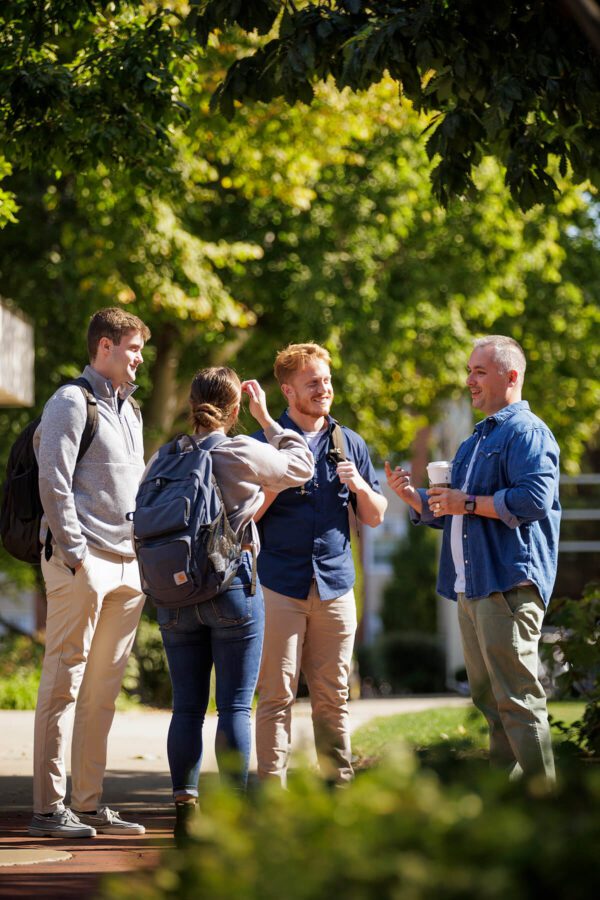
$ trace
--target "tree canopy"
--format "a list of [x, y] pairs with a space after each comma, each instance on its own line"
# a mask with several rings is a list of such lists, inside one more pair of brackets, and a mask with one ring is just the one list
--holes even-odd
[[[430, 191], [430, 163], [421, 135], [429, 119], [398, 93], [397, 83], [388, 75], [366, 91], [337, 90], [331, 79], [315, 83], [312, 103], [292, 106], [283, 98], [240, 105], [232, 122], [209, 107], [216, 87], [238, 59], [251, 58], [260, 41], [236, 29], [212, 35], [204, 51], [192, 44], [168, 65], [177, 76], [178, 111], [165, 133], [165, 157], [120, 143], [119, 130], [110, 132], [110, 115], [102, 120], [109, 137], [88, 147], [68, 104], [55, 121], [66, 126], [52, 146], [52, 117], [8, 146], [3, 184], [7, 225], [0, 234], [0, 282], [3, 292], [35, 320], [37, 410], [63, 379], [74, 376], [85, 362], [85, 333], [89, 316], [101, 306], [121, 304], [147, 321], [153, 333], [139, 377], [147, 451], [184, 426], [191, 374], [204, 365], [230, 363], [245, 377], [260, 377], [269, 391], [273, 413], [283, 404], [271, 372], [275, 352], [289, 341], [317, 340], [329, 348], [333, 359], [337, 416], [357, 428], [380, 457], [406, 458], [418, 430], [443, 415], [444, 401], [463, 392], [464, 368], [472, 335], [494, 331], [512, 334], [523, 343], [529, 360], [527, 397], [558, 435], [564, 468], [577, 470], [586, 446], [597, 439], [600, 425], [597, 286], [600, 282], [599, 209], [594, 188], [578, 188], [555, 172], [560, 192], [557, 202], [521, 213], [504, 188], [502, 166], [489, 157], [472, 170], [477, 193], [442, 210]], [[31, 412], [27, 410], [0, 410], [0, 460]], [[87, 8], [106, 11], [100, 30], [115, 16], [148, 15], [152, 4], [90, 4]], [[57, 21], [49, 37], [67, 40], [69, 28]], [[84, 16], [72, 26], [74, 32], [96, 27]], [[48, 125], [48, 144], [37, 143]], [[15, 223], [15, 196], [20, 206]]]
[[[333, 356], [339, 417], [358, 428], [380, 456], [407, 454], [418, 430], [444, 413], [443, 401], [462, 393], [470, 336], [495, 330], [513, 335], [523, 343], [529, 360], [528, 398], [558, 434], [566, 467], [575, 468], [599, 427], [597, 330], [600, 320], [595, 294], [600, 277], [595, 197], [568, 185], [552, 212], [538, 207], [523, 215], [509, 200], [498, 164], [488, 159], [475, 173], [481, 191], [476, 202], [454, 203], [444, 212], [430, 195], [428, 159], [419, 137], [424, 122], [405, 101], [399, 104], [390, 78], [363, 94], [339, 93], [330, 84], [320, 86], [311, 108], [290, 108], [280, 101], [254, 110], [245, 106], [232, 124], [208, 110], [213, 71], [227, 66], [231, 51], [214, 47], [206, 61], [205, 78], [191, 78], [183, 95], [195, 94], [199, 112], [174, 136], [173, 179], [150, 192], [125, 169], [109, 170], [104, 163], [71, 175], [23, 172], [11, 182], [21, 198], [20, 222], [7, 228], [0, 239], [0, 277], [5, 291], [36, 321], [38, 341], [36, 357], [39, 400], [84, 362], [84, 327], [94, 309], [117, 302], [132, 309], [150, 324], [153, 334], [140, 375], [148, 450], [184, 424], [191, 374], [202, 365], [227, 362], [267, 383], [274, 412], [282, 401], [271, 374], [274, 352], [289, 341], [314, 339], [326, 345]], [[16, 426], [28, 413], [2, 414]]]
[[[288, 340], [318, 339], [333, 352], [343, 413], [383, 455], [391, 446], [405, 453], [420, 426], [438, 416], [442, 401], [461, 389], [465, 349], [472, 334], [501, 329], [522, 340], [532, 364], [530, 386], [537, 409], [559, 433], [567, 465], [575, 467], [598, 429], [597, 364], [598, 207], [594, 195], [553, 171], [562, 199], [521, 214], [502, 187], [503, 170], [496, 162], [471, 154], [468, 175], [477, 191], [443, 211], [430, 194], [428, 154], [421, 139], [441, 72], [420, 72], [411, 99], [398, 98], [399, 68], [384, 76], [392, 22], [399, 46], [419, 46], [439, 13], [438, 42], [465, 32], [478, 48], [473, 3], [284, 3], [262, 0], [194, 4], [188, 19], [203, 47], [184, 30], [188, 4], [97, 0], [64, 2], [9, 0], [0, 10], [0, 134], [6, 158], [2, 163], [5, 229], [0, 244], [1, 288], [38, 323], [37, 382], [49, 390], [81, 365], [85, 322], [96, 307], [116, 302], [134, 308], [155, 332], [142, 379], [150, 448], [170, 433], [185, 411], [188, 379], [198, 365], [229, 361], [269, 378], [274, 351]], [[313, 35], [315, 68], [303, 67], [312, 103], [293, 106], [282, 75], [269, 103], [241, 103], [232, 122], [210, 107], [220, 81], [222, 104], [233, 76], [272, 52], [275, 71], [299, 34]], [[503, 31], [523, 49], [546, 19], [538, 50], [554, 35], [550, 4], [498, 4], [480, 11], [480, 38]], [[559, 93], [585, 81], [584, 59], [590, 62], [589, 78], [597, 71], [583, 39], [568, 33], [560, 48], [582, 64], [565, 72]], [[349, 81], [352, 58], [379, 34], [384, 22], [388, 30], [364, 82]], [[318, 51], [326, 36], [350, 68], [318, 67]], [[508, 43], [500, 54], [489, 46], [490, 92], [500, 77], [499, 65], [512, 66]], [[351, 25], [360, 36], [339, 48], [334, 27]], [[524, 97], [507, 111], [506, 128], [515, 127], [526, 106]], [[367, 90], [338, 90], [329, 75], [350, 87], [375, 83]], [[446, 72], [455, 102], [458, 69]], [[556, 377], [560, 387], [550, 396], [544, 387]], [[268, 38], [246, 34], [253, 26]], [[15, 224], [15, 195], [22, 206]], [[410, 42], [403, 29], [414, 26]]]
[[505, 168], [506, 183], [522, 210], [530, 209], [536, 202], [551, 203], [557, 194], [557, 171], [600, 185], [600, 57], [580, 29], [569, 3], [550, 0], [522, 3], [499, 0], [487, 4], [476, 0], [321, 0], [317, 2], [293, 2], [289, 0], [195, 0], [188, 22], [203, 46], [211, 33], [234, 23], [246, 30], [270, 36], [251, 53], [235, 61], [215, 94], [215, 102], [225, 115], [232, 117], [239, 102], [284, 97], [289, 104], [312, 101], [316, 82], [332, 77], [338, 87], [362, 91], [389, 74], [418, 111], [429, 113], [427, 153], [436, 164], [432, 174], [435, 195], [442, 204], [475, 188], [473, 173], [484, 155], [493, 154]]
[[4, 0], [0, 9], [0, 133], [4, 155], [21, 166], [45, 160], [46, 165], [60, 170], [94, 164], [100, 160], [123, 162], [150, 174], [153, 165], [163, 173], [169, 160], [170, 128], [188, 113], [179, 95], [178, 79], [186, 53], [186, 35], [176, 14], [177, 0], [166, 10], [162, 4], [114, 0]]
[[[485, 155], [494, 155], [505, 169], [506, 184], [522, 209], [556, 200], [559, 174], [600, 185], [600, 58], [573, 15], [576, 0], [538, 0], [529, 3], [432, 0], [202, 0], [162, 2], [146, 0], [5, 0], [0, 9], [0, 143], [6, 162], [0, 161], [0, 178], [7, 163], [20, 167], [42, 161], [61, 172], [102, 162], [125, 166], [146, 184], [162, 183], [171, 176], [175, 133], [198, 108], [185, 89], [204, 50], [219, 36], [231, 41], [231, 25], [236, 27], [239, 52], [226, 71], [216, 70], [208, 82], [218, 108], [230, 118], [243, 103], [283, 98], [287, 104], [312, 103], [317, 83], [331, 78], [338, 87], [361, 92], [389, 74], [417, 111], [428, 114], [424, 122], [435, 196], [442, 204], [476, 190], [475, 170]], [[0, 226], [15, 215], [15, 197], [0, 193]]]

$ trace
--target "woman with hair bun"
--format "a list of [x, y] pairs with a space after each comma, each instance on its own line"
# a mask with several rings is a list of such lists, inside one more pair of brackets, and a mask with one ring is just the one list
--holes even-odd
[[[246, 786], [251, 743], [250, 714], [260, 666], [264, 626], [263, 593], [255, 575], [255, 561], [259, 548], [258, 534], [253, 519], [264, 502], [264, 489], [274, 492], [303, 484], [313, 476], [313, 456], [302, 436], [275, 423], [268, 411], [264, 392], [256, 380], [240, 381], [235, 371], [224, 366], [200, 370], [191, 382], [190, 405], [194, 436], [201, 439], [217, 432], [227, 435], [237, 422], [243, 392], [249, 397], [249, 411], [266, 433], [268, 445], [244, 435], [232, 436], [211, 449], [213, 472], [220, 488], [229, 522], [243, 544], [242, 564], [227, 590], [208, 601], [175, 609], [158, 608], [157, 614], [168, 661], [173, 690], [173, 713], [168, 736], [168, 753], [176, 811], [175, 837], [178, 841], [185, 838], [189, 821], [196, 807], [203, 745], [202, 730], [209, 697], [211, 673], [215, 668], [218, 720], [216, 750], [220, 773], [229, 775], [242, 790]], [[252, 593], [253, 575], [257, 586]]]

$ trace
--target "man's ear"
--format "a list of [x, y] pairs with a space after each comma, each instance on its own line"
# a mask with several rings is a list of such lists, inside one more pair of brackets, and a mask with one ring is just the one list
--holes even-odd
[[289, 400], [291, 395], [293, 394], [293, 389], [290, 385], [286, 383], [282, 383], [281, 386], [281, 390], [286, 400]]
[[508, 374], [509, 378], [509, 387], [515, 387], [518, 383], [519, 379], [519, 375], [518, 371], [513, 369], [514, 370], [509, 370]]
[[98, 351], [107, 354], [110, 350], [113, 343], [110, 338], [105, 336], [100, 338], [98, 345]]

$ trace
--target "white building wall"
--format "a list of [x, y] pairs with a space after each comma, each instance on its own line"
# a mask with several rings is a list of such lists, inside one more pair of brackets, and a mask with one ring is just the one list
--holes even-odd
[[0, 406], [32, 406], [34, 402], [34, 339], [33, 326], [26, 316], [0, 299]]

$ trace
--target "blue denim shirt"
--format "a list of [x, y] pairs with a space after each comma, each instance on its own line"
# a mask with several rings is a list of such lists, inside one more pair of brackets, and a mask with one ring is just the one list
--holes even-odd
[[[462, 488], [470, 459], [481, 437], [469, 482], [469, 494], [493, 497], [498, 520], [476, 515], [464, 515], [462, 535], [466, 582], [466, 597], [472, 599], [485, 597], [494, 592], [508, 590], [527, 579], [537, 587], [545, 605], [549, 602], [556, 575], [561, 508], [559, 501], [559, 448], [553, 435], [544, 422], [532, 413], [526, 400], [505, 407], [477, 424], [473, 433], [458, 449], [452, 467], [452, 488]], [[421, 516], [411, 509], [410, 514], [412, 522], [444, 529], [437, 590], [445, 598], [456, 599], [454, 588], [456, 574], [451, 551], [451, 515], [435, 519], [429, 508], [425, 491], [419, 490], [424, 505]]]
[[[315, 472], [313, 478], [301, 488], [288, 488], [280, 493], [258, 524], [261, 542], [258, 566], [260, 580], [265, 587], [295, 599], [306, 599], [314, 573], [322, 601], [333, 599], [349, 591], [356, 580], [351, 550], [348, 512], [349, 492], [347, 485], [342, 485], [336, 473], [336, 463], [327, 458], [330, 447], [329, 433], [336, 421], [328, 415], [329, 428], [315, 447]], [[358, 471], [374, 491], [382, 492], [371, 462], [366, 444], [358, 434], [342, 425], [347, 458], [353, 461]], [[281, 426], [303, 433], [286, 411], [279, 419]], [[252, 436], [265, 441], [262, 431]]]

